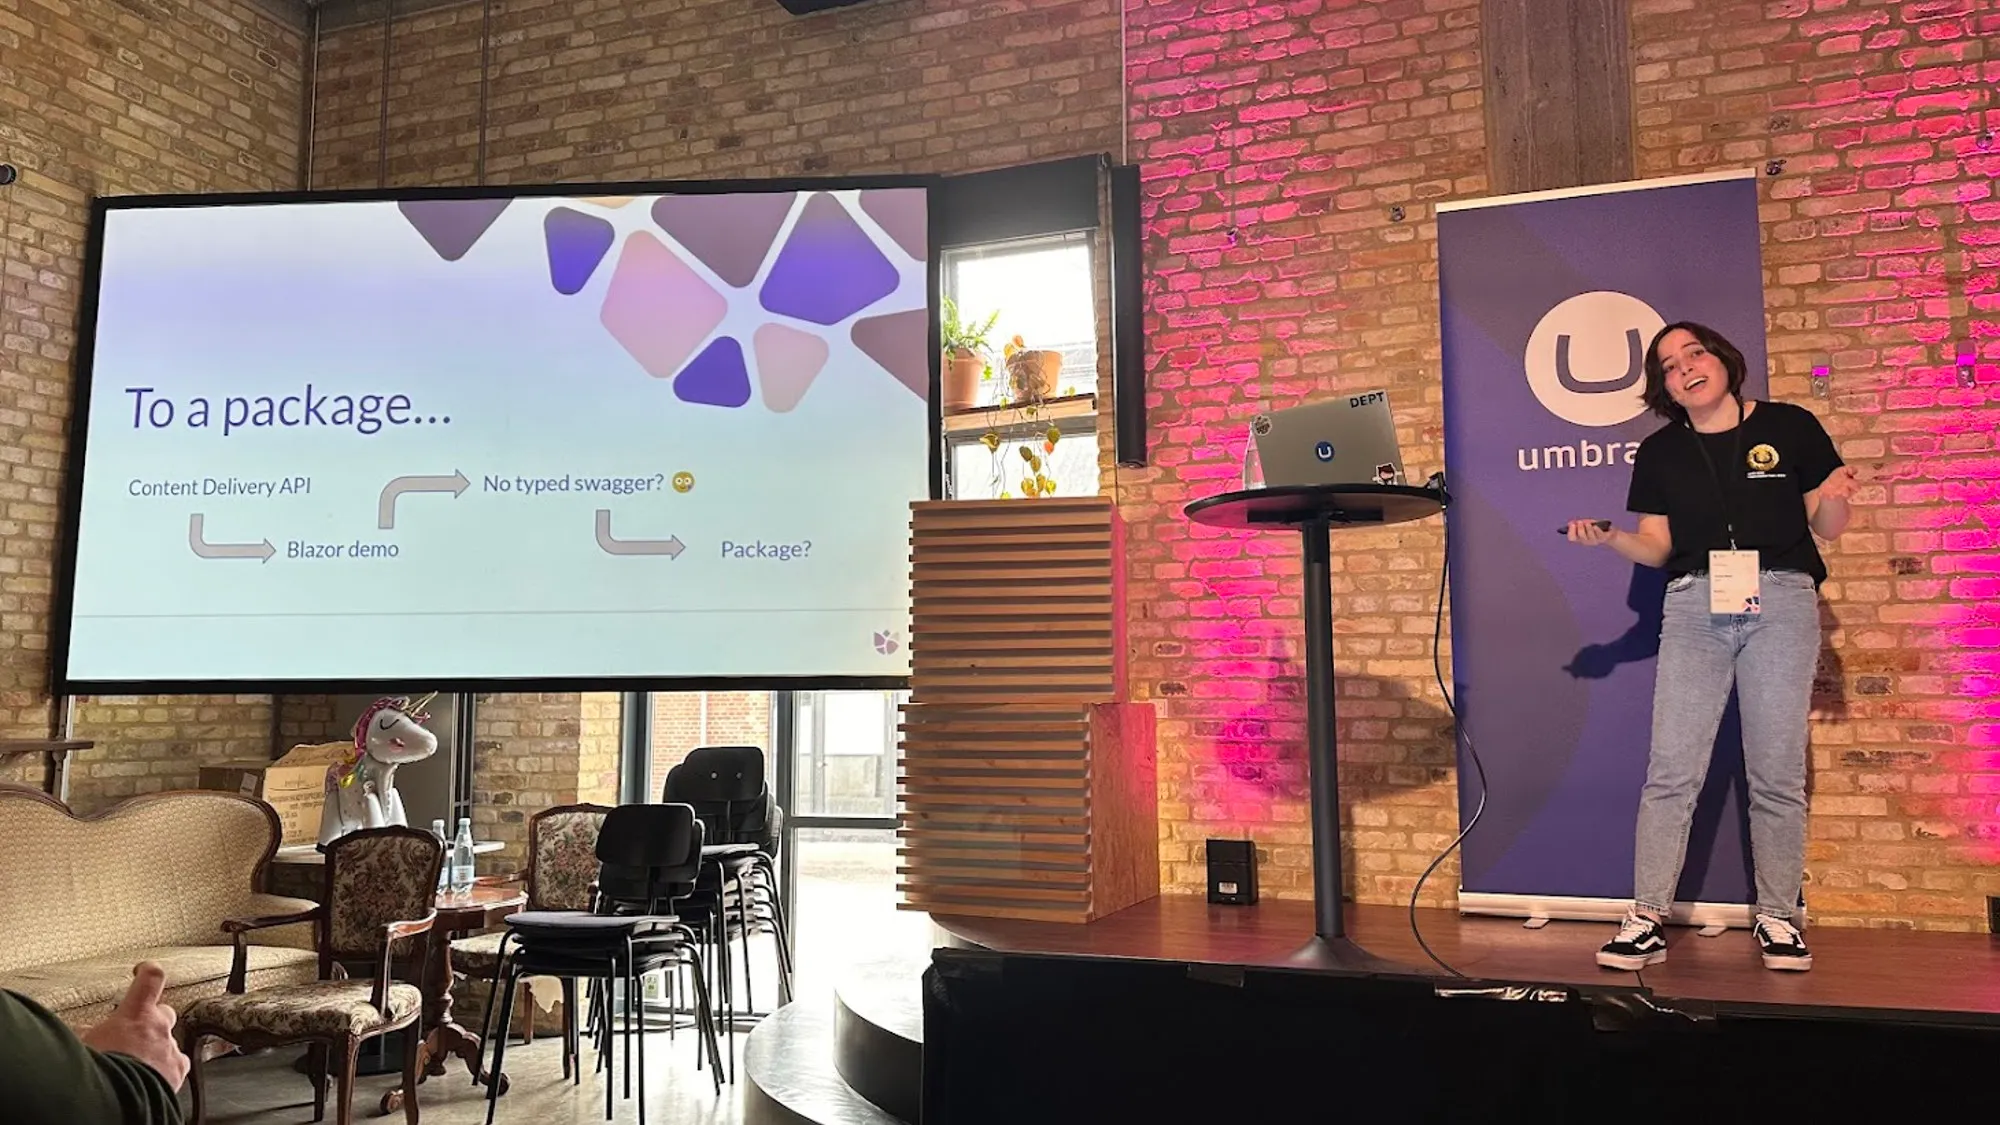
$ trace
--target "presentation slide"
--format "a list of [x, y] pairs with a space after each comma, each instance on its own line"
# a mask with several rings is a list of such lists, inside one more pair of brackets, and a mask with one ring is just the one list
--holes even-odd
[[104, 212], [63, 673], [72, 684], [667, 678], [907, 677], [909, 504], [929, 497], [931, 344], [926, 188], [886, 186], [843, 190], [118, 206]]

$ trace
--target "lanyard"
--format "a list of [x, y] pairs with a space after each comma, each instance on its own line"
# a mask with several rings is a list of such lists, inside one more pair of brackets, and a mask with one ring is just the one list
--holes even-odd
[[[1732, 551], [1738, 549], [1734, 526], [1730, 493], [1721, 474], [1707, 448], [1707, 444], [1700, 433], [1694, 430], [1690, 421], [1688, 425], [1695, 438], [1697, 449], [1717, 486]], [[1739, 466], [1743, 459], [1744, 430], [1747, 414], [1744, 403], [1738, 398], [1738, 423], [1734, 435], [1732, 467]]]

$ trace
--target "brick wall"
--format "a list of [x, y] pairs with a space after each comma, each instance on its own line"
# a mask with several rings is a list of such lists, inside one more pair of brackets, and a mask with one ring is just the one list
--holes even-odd
[[754, 745], [772, 749], [771, 713], [772, 692], [660, 692], [652, 694], [652, 747], [650, 795], [656, 799], [661, 792], [667, 772], [697, 747], [708, 745]]
[[[966, 5], [958, 0], [898, 0], [800, 19], [771, 3], [707, 0], [637, 7], [619, 0], [510, 0], [493, 11], [487, 174], [492, 183], [536, 183], [562, 180], [761, 177], [911, 170], [963, 171], [1117, 148], [1120, 121], [1117, 0]], [[396, 20], [391, 39], [387, 179], [394, 184], [471, 183], [478, 156], [477, 101], [481, 6], [469, 3]], [[382, 31], [378, 22], [340, 28], [353, 4], [331, 4], [321, 45], [316, 125], [315, 187], [373, 186], [382, 174], [379, 123]]]
[[[1865, 481], [1853, 526], [1832, 551], [1826, 594], [1836, 625], [1819, 686], [1814, 740], [1809, 899], [1816, 914], [1844, 921], [1887, 920], [1929, 928], [1983, 929], [1983, 895], [2000, 894], [2000, 636], [2000, 449], [2000, 204], [1994, 197], [2000, 162], [2000, 3], [1972, 0], [1850, 6], [1787, 1], [1759, 5], [1633, 0], [1639, 171], [1648, 177], [1785, 161], [1780, 176], [1764, 181], [1763, 228], [1772, 395], [1816, 410]], [[1955, 342], [1978, 337], [1980, 358], [1968, 387], [1954, 365]], [[1832, 366], [1826, 400], [1812, 398], [1811, 374], [1817, 364]]]
[[[59, 524], [88, 201], [95, 195], [170, 191], [278, 189], [296, 183], [304, 34], [244, 0], [158, 0], [142, 5], [46, 0], [0, 0], [0, 158], [22, 170], [18, 183], [0, 189], [0, 737], [46, 737], [51, 731], [48, 657], [54, 545]], [[100, 743], [72, 766], [77, 804], [88, 809], [128, 794], [193, 783], [198, 763], [262, 756], [270, 737], [270, 704], [266, 697], [86, 700], [78, 707], [76, 734]]]
[[[1121, 473], [1121, 509], [1135, 533], [1128, 549], [1134, 691], [1159, 701], [1164, 880], [1183, 890], [1204, 885], [1203, 838], [1248, 835], [1261, 845], [1260, 881], [1277, 897], [1311, 896], [1297, 542], [1280, 537], [1245, 537], [1191, 526], [1180, 513], [1187, 502], [1228, 488], [1238, 475], [1248, 413], [1345, 390], [1388, 388], [1411, 465], [1442, 462], [1434, 229], [1424, 205], [1441, 198], [1485, 195], [1486, 158], [1476, 0], [1293, 6], [1135, 4], [1129, 34], [1133, 158], [1144, 162], [1153, 468]], [[1442, 548], [1441, 529], [1432, 520], [1408, 528], [1337, 535], [1331, 569], [1349, 883], [1361, 901], [1403, 901], [1424, 867], [1457, 831], [1449, 717], [1431, 674], [1430, 641]], [[1456, 865], [1441, 869], [1426, 886], [1426, 902], [1449, 901]]]
[[585, 802], [617, 804], [619, 701], [616, 693], [498, 693], [478, 695], [475, 705], [473, 815], [475, 838], [504, 842], [502, 851], [484, 861], [492, 871], [516, 870], [525, 854], [528, 816], [551, 805]]

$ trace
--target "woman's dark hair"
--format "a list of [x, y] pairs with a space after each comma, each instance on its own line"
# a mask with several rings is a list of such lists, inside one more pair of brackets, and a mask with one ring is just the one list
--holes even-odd
[[1658, 350], [1664, 337], [1677, 330], [1685, 330], [1722, 363], [1728, 378], [1728, 391], [1733, 396], [1739, 395], [1746, 378], [1746, 362], [1741, 352], [1726, 338], [1714, 330], [1702, 324], [1683, 321], [1666, 325], [1653, 338], [1646, 350], [1643, 363], [1645, 379], [1643, 399], [1652, 412], [1671, 421], [1682, 421], [1687, 414], [1672, 398], [1667, 389], [1664, 368]]

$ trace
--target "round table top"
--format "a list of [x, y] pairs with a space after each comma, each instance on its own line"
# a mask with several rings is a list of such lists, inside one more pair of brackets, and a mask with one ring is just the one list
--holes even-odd
[[477, 924], [483, 927], [495, 912], [510, 913], [525, 906], [527, 901], [525, 886], [519, 883], [493, 884], [476, 884], [463, 894], [455, 894], [449, 891], [440, 892], [435, 898], [435, 907], [442, 922], [462, 925], [468, 916], [482, 920]]
[[1442, 511], [1448, 497], [1440, 491], [1421, 487], [1394, 485], [1354, 484], [1350, 485], [1308, 485], [1264, 487], [1230, 492], [1189, 503], [1183, 511], [1192, 522], [1229, 529], [1295, 528], [1320, 519], [1335, 525], [1386, 525], [1423, 519]]

